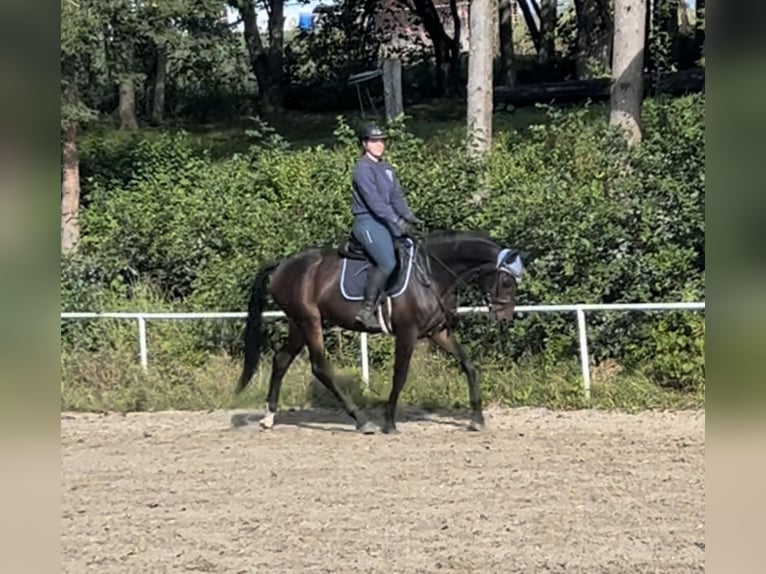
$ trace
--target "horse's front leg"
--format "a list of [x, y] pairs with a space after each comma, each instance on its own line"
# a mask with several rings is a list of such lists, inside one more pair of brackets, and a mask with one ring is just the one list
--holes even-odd
[[475, 368], [462, 347], [446, 329], [431, 336], [431, 340], [439, 347], [459, 361], [460, 366], [468, 381], [470, 405], [472, 410], [471, 422], [468, 429], [478, 431], [484, 429], [485, 423], [482, 410], [481, 393], [477, 375]]
[[396, 414], [398, 398], [406, 382], [412, 355], [417, 339], [417, 333], [411, 330], [396, 333], [395, 354], [395, 359], [392, 388], [386, 408], [385, 421], [383, 432], [390, 433], [396, 432]]

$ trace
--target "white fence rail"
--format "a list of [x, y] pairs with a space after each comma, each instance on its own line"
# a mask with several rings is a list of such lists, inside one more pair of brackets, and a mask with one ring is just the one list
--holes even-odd
[[[590, 400], [591, 381], [585, 312], [622, 311], [661, 311], [680, 310], [697, 311], [705, 309], [705, 302], [673, 302], [669, 303], [637, 303], [516, 306], [515, 313], [574, 313], [577, 322], [582, 378], [582, 386], [585, 399]], [[217, 319], [243, 319], [247, 317], [246, 312], [155, 313], [149, 312], [61, 312], [61, 320], [83, 320], [107, 318], [131, 320], [137, 320], [140, 363], [145, 370], [148, 366], [148, 353], [146, 331], [146, 321]], [[362, 378], [365, 384], [369, 384], [369, 371], [368, 338], [367, 333], [361, 333], [360, 347]], [[458, 315], [485, 314], [489, 311], [487, 307], [459, 307]], [[284, 318], [282, 311], [265, 311], [263, 316], [267, 318]]]

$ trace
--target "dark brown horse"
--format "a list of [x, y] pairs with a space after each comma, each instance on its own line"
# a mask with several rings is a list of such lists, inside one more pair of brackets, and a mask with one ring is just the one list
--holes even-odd
[[[416, 243], [414, 262], [421, 270], [426, 269], [429, 273], [411, 279], [405, 292], [391, 300], [391, 327], [396, 340], [393, 384], [386, 408], [384, 432], [394, 432], [397, 401], [406, 381], [412, 353], [417, 341], [426, 337], [458, 360], [468, 382], [472, 418], [469, 428], [479, 431], [484, 425], [479, 384], [473, 364], [450, 332], [456, 323], [457, 288], [473, 284], [480, 288], [488, 300], [491, 319], [505, 322], [513, 317], [517, 284], [521, 276], [521, 261], [516, 251], [505, 249], [487, 236], [473, 232], [446, 232], [431, 235]], [[343, 257], [338, 249], [314, 249], [305, 251], [283, 260], [264, 265], [257, 274], [252, 288], [245, 331], [245, 352], [244, 367], [237, 386], [237, 394], [245, 389], [257, 369], [261, 352], [260, 342], [261, 318], [266, 295], [270, 295], [286, 315], [290, 327], [287, 342], [274, 356], [267, 402], [267, 413], [261, 424], [265, 429], [273, 426], [281, 384], [287, 370], [304, 345], [308, 347], [313, 375], [327, 387], [354, 420], [362, 433], [375, 433], [378, 429], [336, 385], [331, 366], [324, 353], [323, 330], [328, 324], [355, 331], [365, 330], [353, 321], [361, 303], [344, 299], [339, 286]]]

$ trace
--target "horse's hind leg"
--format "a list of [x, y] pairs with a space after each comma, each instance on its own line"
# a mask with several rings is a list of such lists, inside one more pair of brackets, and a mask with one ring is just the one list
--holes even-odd
[[303, 347], [305, 342], [303, 334], [299, 327], [290, 320], [289, 325], [288, 341], [275, 355], [272, 364], [272, 369], [269, 388], [267, 399], [267, 412], [264, 418], [260, 422], [261, 426], [266, 429], [271, 429], [274, 425], [274, 420], [277, 408], [281, 386], [285, 375], [290, 366]]
[[485, 425], [482, 408], [480, 389], [475, 368], [462, 347], [447, 330], [442, 330], [431, 336], [431, 340], [443, 350], [459, 361], [462, 370], [466, 376], [469, 388], [469, 395], [472, 412], [472, 419], [468, 429], [472, 430], [482, 430]]
[[356, 421], [358, 430], [365, 434], [371, 434], [378, 431], [377, 425], [368, 420], [355, 404], [339, 390], [334, 380], [332, 368], [324, 353], [323, 336], [321, 321], [318, 317], [307, 321], [304, 333], [310, 356], [312, 371], [315, 377], [326, 386], [326, 387], [343, 406], [348, 414]]

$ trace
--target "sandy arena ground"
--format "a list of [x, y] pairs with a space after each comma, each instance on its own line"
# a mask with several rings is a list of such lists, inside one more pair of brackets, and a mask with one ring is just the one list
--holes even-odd
[[559, 413], [536, 409], [488, 410], [488, 430], [470, 434], [461, 418], [404, 411], [397, 436], [357, 434], [347, 418], [329, 411], [284, 413], [273, 431], [260, 431], [254, 415], [242, 412], [62, 415], [62, 572], [137, 573], [187, 572], [276, 573], [458, 572], [483, 573], [541, 572], [612, 573], [641, 572], [681, 573], [705, 571], [704, 412], [622, 414], [582, 411]]

